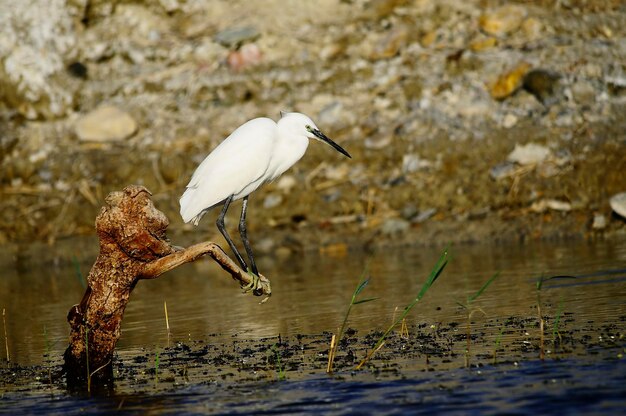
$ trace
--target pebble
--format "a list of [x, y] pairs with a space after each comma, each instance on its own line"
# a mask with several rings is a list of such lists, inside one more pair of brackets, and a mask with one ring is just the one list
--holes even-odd
[[509, 113], [507, 113], [504, 117], [502, 123], [503, 127], [508, 129], [514, 127], [518, 122], [518, 117], [513, 114]]
[[242, 46], [239, 50], [230, 52], [227, 58], [227, 62], [229, 67], [236, 72], [240, 71], [246, 68], [259, 64], [262, 60], [262, 54], [259, 47], [255, 44], [247, 44]]
[[572, 207], [570, 203], [566, 201], [562, 201], [554, 199], [543, 199], [533, 203], [530, 208], [531, 211], [539, 213], [542, 213], [548, 210], [548, 209], [557, 211], [566, 212], [571, 211]]
[[507, 161], [499, 164], [491, 168], [489, 172], [491, 179], [497, 180], [512, 176], [516, 170], [516, 165], [512, 162]]
[[404, 206], [401, 211], [401, 214], [404, 219], [411, 220], [419, 213], [418, 209], [414, 204], [410, 203]]
[[521, 24], [521, 29], [525, 36], [526, 40], [532, 41], [540, 38], [542, 34], [543, 24], [537, 19], [533, 17], [529, 17], [523, 21], [522, 26]]
[[571, 90], [574, 100], [579, 104], [589, 106], [595, 103], [596, 99], [596, 90], [591, 83], [583, 81], [573, 83]]
[[402, 169], [404, 173], [411, 173], [415, 172], [419, 170], [426, 169], [430, 168], [432, 166], [432, 162], [421, 158], [418, 154], [405, 154], [402, 159]]
[[223, 46], [234, 50], [244, 43], [253, 41], [260, 37], [260, 33], [254, 26], [247, 26], [245, 27], [239, 27], [229, 28], [219, 32], [215, 35], [214, 40]]
[[385, 148], [392, 143], [392, 138], [391, 134], [385, 134], [383, 135], [378, 135], [373, 137], [369, 137], [364, 140], [364, 144], [365, 148], [373, 150], [380, 150]]
[[398, 218], [389, 218], [384, 221], [380, 229], [382, 234], [386, 236], [395, 236], [403, 233], [407, 231], [410, 227], [410, 222], [404, 219]]
[[408, 30], [403, 27], [392, 29], [387, 35], [381, 38], [372, 51], [369, 56], [370, 59], [378, 60], [379, 59], [387, 59], [396, 56], [400, 50], [406, 43], [408, 36]]
[[333, 43], [327, 45], [323, 47], [319, 53], [320, 58], [327, 61], [334, 59], [345, 53], [346, 48], [343, 43]]
[[533, 143], [529, 143], [525, 145], [516, 144], [514, 150], [508, 155], [507, 160], [522, 165], [536, 164], [541, 163], [551, 156], [551, 151], [545, 146]]
[[270, 209], [279, 206], [283, 201], [283, 196], [279, 194], [273, 193], [269, 193], [265, 198], [263, 202], [263, 207], [266, 209]]
[[349, 113], [341, 102], [335, 100], [324, 106], [319, 112], [318, 115], [319, 125], [329, 126], [326, 128], [339, 129], [346, 127], [346, 120], [349, 119], [350, 115]]
[[325, 172], [325, 178], [332, 180], [339, 181], [343, 180], [347, 178], [350, 172], [350, 168], [347, 164], [343, 163], [335, 166], [330, 166], [326, 167]]
[[257, 251], [260, 253], [271, 253], [274, 249], [276, 246], [276, 241], [271, 237], [265, 237], [255, 242], [255, 251]]
[[85, 115], [78, 119], [75, 125], [75, 131], [79, 139], [83, 141], [118, 141], [123, 140], [133, 135], [137, 130], [137, 124], [133, 118], [127, 113], [114, 106], [103, 106]]
[[497, 100], [502, 100], [508, 97], [517, 91], [523, 85], [525, 76], [532, 66], [526, 62], [521, 62], [516, 67], [511, 70], [506, 72], [498, 77], [498, 79], [490, 85], [489, 91], [492, 97]]
[[626, 219], [626, 191], [615, 195], [610, 198], [610, 205], [613, 211], [622, 217]]
[[606, 228], [607, 224], [607, 222], [606, 218], [603, 214], [595, 213], [593, 218], [592, 229], [597, 230], [602, 230]]
[[468, 48], [474, 52], [479, 52], [493, 48], [497, 45], [497, 39], [494, 37], [479, 37], [471, 42]]
[[207, 34], [211, 28], [210, 22], [207, 21], [206, 17], [202, 14], [193, 13], [184, 15], [179, 17], [175, 26], [180, 34], [184, 37], [188, 39], [198, 38]]
[[291, 175], [287, 174], [280, 177], [276, 184], [277, 189], [278, 189], [284, 192], [288, 192], [297, 185], [297, 182], [293, 175]]
[[417, 223], [421, 223], [426, 221], [432, 217], [437, 213], [437, 209], [435, 208], [428, 208], [430, 209], [426, 209], [419, 212], [418, 215], [413, 218], [412, 222]]
[[482, 31], [488, 34], [499, 37], [503, 37], [519, 29], [523, 21], [527, 15], [526, 9], [520, 6], [514, 5], [505, 5], [493, 11], [482, 14], [479, 19], [479, 25]]

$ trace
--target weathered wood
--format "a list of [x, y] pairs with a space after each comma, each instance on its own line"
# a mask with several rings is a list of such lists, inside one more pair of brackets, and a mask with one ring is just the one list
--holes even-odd
[[[96, 228], [100, 243], [100, 251], [87, 279], [88, 286], [80, 303], [72, 307], [68, 315], [68, 321], [71, 327], [69, 345], [64, 355], [68, 384], [87, 386], [88, 380], [95, 383], [110, 380], [112, 376], [112, 359], [115, 346], [121, 334], [121, 324], [124, 312], [132, 291], [140, 279], [153, 279], [181, 265], [195, 260], [205, 255], [209, 255], [242, 286], [249, 285], [254, 279], [226, 255], [219, 246], [211, 242], [200, 243], [184, 249], [170, 245], [166, 235], [166, 230], [169, 224], [167, 217], [153, 205], [150, 192], [142, 186], [132, 185], [119, 192], [113, 192], [107, 196], [105, 205], [96, 219]], [[269, 281], [262, 275], [254, 295], [272, 295]]]

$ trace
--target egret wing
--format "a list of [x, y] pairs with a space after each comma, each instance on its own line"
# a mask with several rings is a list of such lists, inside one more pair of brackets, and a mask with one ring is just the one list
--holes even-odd
[[237, 129], [210, 153], [198, 167], [194, 173], [181, 200], [181, 214], [187, 223], [201, 213], [222, 202], [230, 195], [235, 195], [235, 199], [243, 197], [253, 191], [264, 182], [266, 173], [271, 159], [276, 133], [276, 125], [271, 119], [260, 118], [249, 121]]

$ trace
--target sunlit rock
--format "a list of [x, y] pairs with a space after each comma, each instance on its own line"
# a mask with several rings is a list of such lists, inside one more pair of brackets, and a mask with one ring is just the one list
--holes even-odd
[[603, 214], [595, 213], [593, 219], [592, 225], [592, 229], [597, 230], [602, 230], [606, 228], [607, 224], [607, 222], [606, 218]]
[[572, 210], [572, 206], [570, 202], [553, 199], [542, 199], [535, 202], [530, 206], [530, 210], [537, 213], [542, 213], [548, 210], [551, 210], [564, 212], [568, 212]]
[[508, 155], [507, 160], [513, 162], [523, 165], [537, 164], [544, 161], [552, 155], [550, 149], [545, 146], [533, 143], [529, 143], [525, 145], [516, 144], [514, 150]]
[[622, 217], [626, 219], [626, 191], [615, 195], [611, 197], [610, 201], [610, 205], [613, 211]]
[[527, 13], [526, 9], [523, 7], [515, 5], [505, 5], [493, 11], [487, 12], [480, 16], [479, 21], [479, 25], [482, 31], [494, 36], [501, 37], [505, 36], [519, 29]]
[[530, 63], [522, 62], [511, 70], [506, 72], [499, 76], [497, 80], [491, 84], [489, 89], [492, 97], [497, 100], [502, 100], [508, 97], [517, 91], [523, 84], [524, 77], [531, 67]]
[[87, 141], [118, 141], [123, 140], [133, 135], [137, 129], [137, 124], [133, 118], [127, 113], [114, 106], [103, 106], [93, 111], [82, 117], [76, 122], [75, 131], [80, 140]]

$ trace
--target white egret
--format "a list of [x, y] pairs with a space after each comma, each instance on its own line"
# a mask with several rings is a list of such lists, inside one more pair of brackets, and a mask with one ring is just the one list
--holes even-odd
[[[198, 166], [180, 199], [180, 213], [185, 223], [191, 222], [197, 226], [202, 217], [212, 208], [224, 204], [216, 222], [217, 227], [230, 246], [242, 268], [258, 277], [258, 272], [248, 238], [246, 227], [246, 217], [248, 196], [262, 185], [275, 179], [296, 163], [304, 155], [309, 143], [309, 139], [316, 139], [326, 143], [341, 153], [350, 158], [349, 153], [321, 132], [309, 117], [300, 113], [281, 113], [281, 118], [277, 123], [268, 118], [256, 118], [241, 125], [213, 150]], [[250, 263], [249, 268], [224, 227], [224, 217], [232, 201], [243, 199], [239, 228], [240, 235]]]

